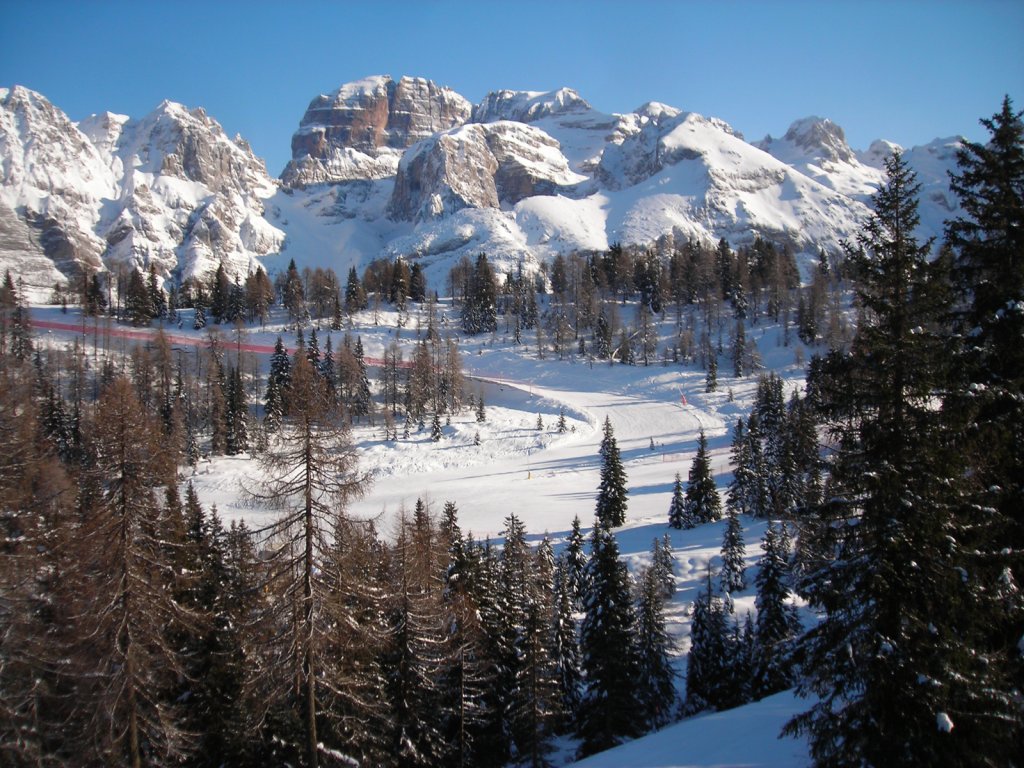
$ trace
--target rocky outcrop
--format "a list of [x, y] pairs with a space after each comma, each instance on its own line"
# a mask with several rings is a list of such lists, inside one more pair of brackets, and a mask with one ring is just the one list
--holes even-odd
[[495, 208], [514, 205], [525, 198], [537, 195], [550, 195], [559, 190], [567, 190], [586, 178], [571, 171], [555, 140], [539, 129], [519, 123], [500, 122], [488, 124], [470, 124], [420, 143], [408, 151], [399, 166], [389, 211], [392, 217], [400, 220], [417, 221], [433, 218], [468, 207]]
[[592, 107], [572, 88], [563, 88], [549, 92], [542, 92], [507, 90], [491, 91], [473, 110], [472, 121], [480, 123], [487, 123], [501, 121], [510, 121], [529, 123], [551, 116], [588, 112]]
[[[829, 119], [812, 116], [793, 122], [781, 141], [800, 151], [805, 158], [820, 162], [849, 163], [856, 162], [855, 154], [847, 144], [844, 130]], [[754, 145], [772, 154], [772, 145], [778, 141], [769, 136]]]
[[472, 109], [468, 101], [453, 91], [422, 78], [403, 77], [396, 82], [389, 76], [376, 76], [342, 86], [332, 94], [319, 96], [310, 103], [292, 140], [292, 159], [281, 176], [287, 186], [298, 187], [312, 184], [355, 179], [382, 178], [396, 173], [400, 151], [431, 135], [462, 125], [469, 119]]

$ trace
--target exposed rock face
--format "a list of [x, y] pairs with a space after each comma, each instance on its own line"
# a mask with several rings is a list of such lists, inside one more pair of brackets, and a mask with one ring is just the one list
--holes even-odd
[[433, 218], [468, 207], [481, 208], [497, 208], [499, 203], [494, 178], [499, 166], [487, 144], [486, 135], [482, 126], [471, 125], [442, 134], [424, 142], [407, 152], [400, 163], [389, 210], [394, 219], [413, 221]]
[[[0, 91], [0, 152], [3, 162], [0, 214], [7, 242], [16, 243], [34, 258], [45, 257], [51, 269], [32, 269], [35, 290], [48, 290], [56, 279], [73, 279], [82, 269], [103, 270], [127, 263], [143, 270], [154, 264], [160, 276], [205, 274], [223, 261], [231, 272], [245, 275], [258, 257], [279, 249], [284, 235], [263, 219], [263, 200], [277, 188], [244, 140], [227, 138], [220, 126], [200, 109], [191, 110], [167, 101], [140, 121], [108, 113], [92, 116], [77, 126], [39, 94], [20, 87]], [[0, 247], [0, 261], [12, 259]]]
[[597, 173], [603, 184], [616, 189], [632, 186], [648, 179], [665, 168], [687, 160], [696, 160], [701, 156], [693, 142], [679, 139], [694, 129], [715, 137], [723, 136], [736, 137], [735, 131], [723, 121], [693, 113], [685, 113], [659, 105], [660, 109], [648, 104], [635, 128], [618, 141], [609, 145], [603, 153]]
[[[125, 121], [118, 133], [110, 163], [121, 170], [119, 201], [108, 221], [106, 261], [127, 262], [143, 268], [154, 262], [162, 275], [177, 271], [183, 277], [210, 272], [223, 260], [230, 272], [243, 275], [254, 267], [253, 259], [280, 248], [284, 233], [276, 232], [262, 219], [263, 199], [274, 192], [274, 183], [268, 178], [264, 163], [253, 155], [245, 141], [227, 138], [220, 126], [201, 109], [189, 110], [177, 104], [165, 101], [153, 113], [138, 121]], [[243, 224], [249, 229], [256, 220], [261, 234], [257, 238], [243, 231]], [[89, 125], [90, 133], [104, 135]]]
[[[783, 140], [798, 148], [802, 149], [807, 156], [823, 161], [850, 163], [855, 160], [855, 156], [847, 143], [843, 129], [830, 120], [812, 116], [793, 123], [784, 135]], [[773, 141], [769, 136], [759, 147], [766, 150]]]
[[472, 110], [468, 101], [453, 91], [422, 78], [402, 77], [397, 83], [389, 76], [376, 76], [342, 86], [332, 94], [319, 96], [311, 102], [292, 140], [292, 159], [281, 176], [287, 186], [305, 186], [310, 184], [391, 176], [397, 169], [400, 151], [429, 136], [463, 124], [469, 119]]
[[465, 208], [499, 208], [502, 204], [510, 206], [529, 196], [553, 194], [559, 188], [567, 188], [585, 179], [570, 170], [557, 142], [541, 130], [520, 123], [500, 122], [485, 125], [469, 124], [423, 142], [408, 151], [399, 166], [390, 208], [391, 217], [401, 220], [417, 221], [433, 218]]

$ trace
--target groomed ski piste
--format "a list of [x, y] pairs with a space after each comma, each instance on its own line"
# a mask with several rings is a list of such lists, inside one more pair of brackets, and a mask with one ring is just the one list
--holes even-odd
[[[456, 502], [461, 530], [499, 545], [504, 519], [513, 512], [523, 523], [534, 545], [548, 534], [558, 553], [578, 515], [589, 542], [599, 480], [599, 447], [605, 418], [610, 419], [629, 483], [627, 523], [615, 531], [622, 557], [634, 573], [649, 562], [652, 542], [670, 534], [677, 590], [666, 609], [669, 631], [677, 643], [678, 692], [683, 698], [692, 604], [706, 582], [708, 563], [718, 569], [725, 519], [689, 530], [670, 530], [667, 522], [672, 486], [677, 472], [685, 483], [701, 429], [707, 437], [714, 477], [723, 499], [732, 475], [729, 460], [731, 433], [737, 419], [748, 415], [756, 394], [759, 373], [733, 379], [726, 355], [719, 356], [717, 390], [707, 393], [704, 369], [654, 358], [648, 366], [592, 361], [567, 353], [562, 360], [548, 349], [539, 359], [535, 337], [526, 333], [516, 346], [500, 318], [498, 332], [467, 337], [458, 332], [458, 313], [442, 300], [438, 316], [440, 334], [457, 336], [468, 393], [485, 401], [485, 422], [470, 407], [451, 417], [439, 442], [432, 441], [430, 425], [411, 424], [405, 439], [400, 415], [397, 440], [386, 440], [379, 405], [375, 423], [356, 424], [351, 430], [363, 470], [375, 479], [367, 495], [349, 505], [350, 516], [375, 519], [381, 535], [389, 537], [398, 514], [423, 499], [437, 515], [446, 501]], [[706, 768], [721, 766], [797, 767], [810, 764], [805, 740], [778, 737], [784, 722], [811, 705], [787, 692], [732, 710], [698, 715], [578, 763], [589, 768]], [[182, 485], [191, 481], [206, 509], [215, 504], [223, 522], [243, 518], [251, 529], [263, 527], [280, 512], [253, 507], [243, 490], [255, 487], [261, 470], [248, 454], [202, 458], [194, 471], [182, 466]], [[383, 358], [386, 347], [397, 338], [407, 361], [426, 324], [426, 313], [414, 310], [401, 319], [394, 311], [361, 312], [348, 330], [331, 331], [325, 322], [317, 333], [321, 352], [329, 335], [336, 350], [346, 332], [361, 339], [367, 358]], [[64, 345], [84, 337], [88, 354], [99, 348], [123, 349], [140, 342], [137, 328], [85, 321], [75, 311], [38, 306], [31, 308], [39, 342]], [[787, 346], [781, 327], [763, 320], [746, 331], [757, 344], [765, 372], [773, 371], [784, 379], [786, 396], [804, 386], [804, 365], [810, 355], [793, 333]], [[278, 316], [264, 327], [214, 326], [230, 362], [239, 353], [265, 372], [269, 355], [243, 348], [271, 349], [279, 334], [290, 349], [295, 343], [295, 329]], [[767, 521], [743, 517], [748, 589], [732, 595], [737, 617], [755, 612], [753, 583]], [[209, 343], [210, 329], [192, 330], [191, 310], [185, 310], [180, 327], [166, 328], [180, 354], [198, 354]], [[576, 744], [565, 742], [549, 758], [557, 765], [571, 765]], [[663, 337], [674, 325], [671, 310], [662, 325]], [[566, 431], [558, 432], [559, 414], [565, 415]], [[62, 323], [78, 331], [55, 328]]]

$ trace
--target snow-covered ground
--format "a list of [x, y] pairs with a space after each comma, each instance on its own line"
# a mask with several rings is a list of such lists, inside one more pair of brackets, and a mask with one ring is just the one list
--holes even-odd
[[[550, 352], [538, 360], [535, 341], [518, 346], [500, 332], [459, 340], [469, 391], [484, 398], [487, 422], [480, 424], [470, 409], [452, 418], [440, 442], [431, 441], [429, 424], [421, 431], [414, 424], [408, 438], [385, 442], [381, 418], [376, 425], [356, 425], [352, 434], [360, 453], [361, 467], [376, 478], [369, 495], [351, 505], [352, 515], [379, 518], [378, 528], [386, 537], [395, 512], [412, 509], [418, 497], [429, 501], [436, 513], [448, 499], [457, 503], [461, 528], [478, 538], [497, 537], [508, 514], [515, 512], [535, 542], [547, 532], [558, 550], [578, 514], [586, 533], [592, 525], [600, 465], [598, 449], [606, 416], [611, 421], [628, 478], [629, 506], [626, 525], [616, 532], [621, 553], [633, 571], [648, 561], [653, 540], [670, 533], [678, 589], [666, 612], [678, 648], [677, 669], [684, 673], [690, 621], [688, 610], [705, 580], [708, 561], [718, 559], [726, 522], [710, 523], [685, 532], [666, 527], [671, 490], [676, 472], [686, 479], [700, 430], [706, 433], [717, 483], [723, 493], [731, 477], [729, 454], [732, 427], [738, 417], [747, 415], [756, 394], [757, 376], [731, 379], [726, 359], [720, 361], [717, 392], [705, 393], [705, 373], [696, 366], [656, 362], [644, 367], [555, 358]], [[776, 739], [784, 721], [806, 706], [786, 693], [737, 710], [692, 719], [582, 763], [588, 766], [798, 766], [807, 762], [805, 742]], [[242, 518], [258, 529], [277, 513], [248, 506], [241, 489], [254, 486], [258, 468], [247, 456], [204, 459], [190, 479], [205, 506], [215, 505], [224, 520]], [[413, 313], [401, 330], [395, 326], [395, 314], [366, 312], [350, 332], [361, 337], [367, 356], [378, 358], [395, 337], [404, 344], [407, 361], [422, 319]], [[804, 382], [798, 341], [784, 347], [777, 326], [755, 326], [747, 336], [756, 340], [766, 365], [786, 380], [786, 394]], [[743, 524], [751, 588], [733, 597], [738, 617], [754, 607], [753, 577], [766, 522], [745, 518]], [[279, 331], [290, 345], [295, 335], [281, 324], [247, 333], [253, 343], [272, 345]], [[35, 319], [69, 321], [56, 308], [36, 308]], [[190, 331], [187, 317], [179, 334], [202, 342], [205, 331]], [[53, 331], [42, 338], [66, 342], [70, 332]], [[565, 413], [568, 430], [558, 434], [558, 413]], [[234, 332], [225, 328], [226, 349], [231, 350]], [[453, 315], [441, 329], [458, 327]], [[328, 331], [319, 331], [321, 351]], [[333, 333], [333, 345], [339, 346], [341, 333]]]

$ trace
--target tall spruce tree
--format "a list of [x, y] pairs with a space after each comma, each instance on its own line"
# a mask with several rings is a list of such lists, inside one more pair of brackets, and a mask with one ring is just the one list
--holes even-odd
[[[638, 676], [636, 680], [637, 696], [646, 728], [655, 729], [666, 725], [676, 716], [679, 704], [675, 687], [676, 673], [672, 665], [672, 658], [675, 645], [667, 631], [664, 610], [667, 597], [665, 587], [663, 568], [653, 564], [645, 570], [640, 579], [637, 606], [636, 651], [639, 665]], [[660, 551], [660, 543], [655, 540], [655, 551]]]
[[582, 602], [586, 587], [586, 576], [588, 559], [585, 549], [585, 540], [583, 536], [578, 514], [573, 521], [566, 548], [562, 557], [564, 564], [564, 590], [568, 596], [574, 612], [582, 609]]
[[684, 504], [684, 519], [688, 518], [699, 524], [719, 520], [721, 516], [721, 499], [711, 472], [710, 461], [707, 449], [707, 440], [702, 429], [699, 434], [697, 450], [689, 471]]
[[756, 578], [757, 594], [755, 601], [757, 621], [752, 664], [752, 694], [758, 699], [787, 688], [792, 684], [793, 651], [800, 627], [795, 607], [787, 601], [789, 596], [789, 555], [786, 536], [781, 523], [769, 522], [762, 545], [763, 553]]
[[626, 474], [622, 464], [620, 453], [609, 417], [606, 417], [603, 435], [599, 451], [602, 463], [596, 509], [596, 516], [598, 524], [610, 529], [625, 524], [628, 491]]
[[727, 524], [723, 539], [721, 553], [723, 564], [720, 574], [720, 581], [723, 592], [729, 593], [742, 591], [746, 588], [745, 575], [745, 548], [742, 536], [742, 527], [736, 510], [730, 506], [727, 510]]
[[570, 584], [568, 559], [562, 556], [556, 565], [555, 590], [550, 643], [552, 660], [559, 693], [559, 705], [558, 709], [560, 730], [564, 730], [576, 720], [583, 690], [583, 682], [577, 621], [575, 617], [576, 607]]
[[1024, 567], [1016, 554], [1024, 549], [1024, 348], [1024, 144], [1024, 122], [1007, 95], [998, 113], [980, 121], [990, 135], [986, 144], [965, 141], [958, 152], [958, 172], [952, 175], [951, 186], [961, 202], [962, 215], [947, 225], [947, 239], [953, 254], [952, 284], [954, 295], [953, 329], [956, 381], [944, 408], [956, 428], [958, 449], [968, 458], [967, 500], [959, 515], [975, 530], [967, 542], [974, 554], [967, 573], [999, 602], [976, 615], [977, 635], [989, 672], [988, 686], [999, 695], [993, 697], [992, 720], [1006, 725], [993, 743], [1005, 748], [1014, 737], [1018, 754], [1024, 750], [1024, 732], [1020, 710], [1006, 712], [1007, 694], [1024, 681], [1024, 656], [1019, 652], [1024, 631]]
[[983, 598], [973, 581], [962, 577], [965, 562], [955, 510], [959, 503], [960, 463], [934, 398], [947, 388], [947, 346], [936, 330], [942, 312], [940, 284], [928, 259], [929, 245], [916, 242], [918, 184], [899, 152], [885, 162], [888, 179], [874, 197], [875, 213], [846, 255], [857, 279], [857, 297], [864, 311], [849, 353], [836, 352], [812, 365], [810, 387], [828, 430], [831, 446], [827, 500], [814, 508], [821, 561], [804, 576], [800, 590], [825, 617], [807, 635], [799, 694], [816, 696], [816, 704], [788, 723], [786, 731], [808, 734], [813, 757], [818, 765], [959, 765], [978, 758], [981, 734], [992, 734], [994, 724], [985, 720], [993, 704], [991, 692], [983, 685], [984, 657], [972, 644], [961, 606]]
[[730, 657], [728, 617], [726, 607], [722, 599], [715, 594], [712, 581], [712, 570], [709, 562], [705, 586], [693, 604], [690, 637], [690, 649], [687, 656], [686, 689], [686, 698], [683, 711], [687, 715], [692, 715], [707, 709], [719, 709], [727, 692], [727, 665]]
[[686, 505], [683, 485], [680, 474], [676, 472], [668, 514], [668, 526], [677, 529], [689, 529], [695, 527], [696, 523], [688, 514]]
[[586, 691], [581, 703], [577, 729], [582, 741], [579, 753], [584, 756], [609, 748], [639, 734], [643, 724], [635, 684], [640, 664], [633, 639], [636, 629], [636, 619], [630, 593], [629, 575], [626, 566], [619, 559], [619, 550], [614, 534], [599, 520], [595, 520], [584, 605], [585, 614], [581, 629], [582, 664], [586, 680]]

